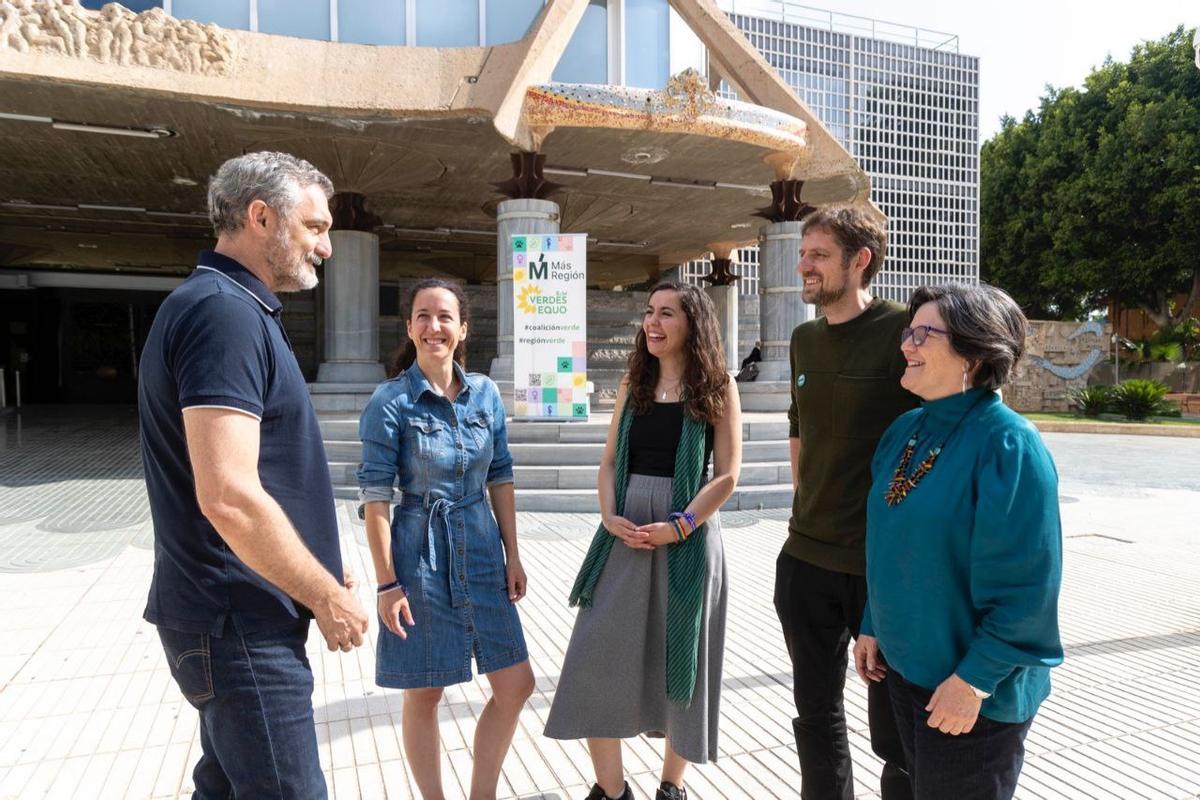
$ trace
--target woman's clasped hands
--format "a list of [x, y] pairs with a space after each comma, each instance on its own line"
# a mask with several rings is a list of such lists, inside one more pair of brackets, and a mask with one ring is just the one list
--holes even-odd
[[669, 522], [657, 522], [639, 526], [635, 525], [626, 518], [616, 515], [602, 517], [602, 522], [606, 530], [630, 548], [652, 550], [657, 547], [678, 542], [678, 537], [675, 526]]

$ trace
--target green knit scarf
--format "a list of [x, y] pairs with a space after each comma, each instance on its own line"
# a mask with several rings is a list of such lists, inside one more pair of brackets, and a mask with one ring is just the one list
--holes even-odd
[[[684, 542], [668, 544], [668, 602], [666, 626], [666, 692], [670, 700], [685, 707], [690, 705], [695, 687], [706, 568], [705, 525], [700, 525]], [[706, 426], [685, 413], [681, 437], [676, 456], [671, 505], [672, 511], [683, 511], [700, 489], [705, 459]], [[615, 539], [601, 524], [597, 529], [573, 586], [569, 600], [571, 606], [591, 608], [594, 591]], [[615, 461], [616, 512], [623, 515], [628, 479], [628, 439], [633, 416], [630, 403], [626, 403], [619, 422]]]

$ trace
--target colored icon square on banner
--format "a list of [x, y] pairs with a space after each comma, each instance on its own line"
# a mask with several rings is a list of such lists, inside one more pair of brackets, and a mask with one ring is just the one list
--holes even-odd
[[519, 267], [525, 266], [527, 262], [527, 255], [523, 252], [515, 252], [514, 255], [514, 266]]
[[586, 403], [574, 403], [572, 406], [572, 417], [587, 417], [587, 407]]
[[544, 372], [541, 376], [541, 381], [540, 385], [544, 387], [558, 387], [558, 376], [556, 372]]
[[558, 400], [558, 390], [551, 388], [543, 388], [541, 402], [544, 404], [557, 404]]
[[526, 399], [528, 403], [535, 404], [540, 404], [541, 400], [542, 392], [541, 388], [529, 388], [526, 392]]
[[574, 363], [574, 359], [571, 357], [559, 357], [556, 359], [557, 365], [557, 373], [569, 373], [573, 371]]
[[557, 416], [565, 417], [569, 417], [573, 416], [573, 404], [568, 402], [561, 402], [557, 404]]
[[526, 252], [527, 244], [527, 237], [523, 236], [514, 236], [512, 239], [512, 245], [514, 253], [522, 253]]
[[558, 250], [564, 252], [572, 252], [573, 250], [574, 238], [570, 236], [560, 236], [558, 239]]
[[525, 237], [526, 241], [526, 251], [531, 254], [542, 251], [542, 237], [531, 236], [529, 237]]
[[572, 356], [576, 358], [586, 358], [587, 354], [587, 346], [586, 341], [577, 341], [572, 343]]
[[554, 251], [559, 237], [551, 236], [545, 236], [542, 241], [542, 251]]
[[516, 416], [527, 416], [529, 405], [527, 402], [519, 401], [514, 402], [514, 411]]
[[533, 387], [541, 387], [542, 374], [540, 373], [529, 373], [528, 386]]
[[572, 375], [571, 383], [572, 387], [577, 389], [584, 388], [586, 383], [586, 374], [579, 372], [577, 372]]
[[572, 359], [573, 372], [584, 374], [587, 372], [586, 359], [577, 357]]

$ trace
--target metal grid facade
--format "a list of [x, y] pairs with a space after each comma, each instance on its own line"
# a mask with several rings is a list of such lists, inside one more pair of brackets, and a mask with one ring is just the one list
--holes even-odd
[[[979, 270], [979, 237], [978, 58], [957, 53], [957, 37], [783, 3], [757, 4], [746, 14], [744, 1], [731, 10], [725, 5], [730, 18], [871, 176], [873, 201], [888, 216], [889, 251], [885, 265], [873, 283], [874, 294], [903, 302], [920, 285], [953, 281], [978, 282]], [[756, 267], [741, 270], [757, 275]]]

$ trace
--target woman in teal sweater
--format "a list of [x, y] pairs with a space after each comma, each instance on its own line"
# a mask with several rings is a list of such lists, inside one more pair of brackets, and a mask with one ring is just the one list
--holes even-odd
[[857, 671], [864, 681], [887, 680], [917, 799], [994, 800], [1013, 797], [1023, 760], [1023, 742], [1037, 708], [1050, 692], [1049, 670], [1063, 661], [1056, 605], [1061, 582], [1061, 533], [1055, 465], [1033, 425], [1004, 405], [997, 392], [1024, 350], [1026, 319], [1009, 295], [989, 286], [950, 286], [920, 288], [909, 301], [910, 327], [903, 330], [901, 345], [908, 364], [901, 384], [924, 400], [922, 407], [898, 417], [882, 437], [873, 460], [873, 482], [868, 499], [867, 548], [868, 604], [854, 652]]

